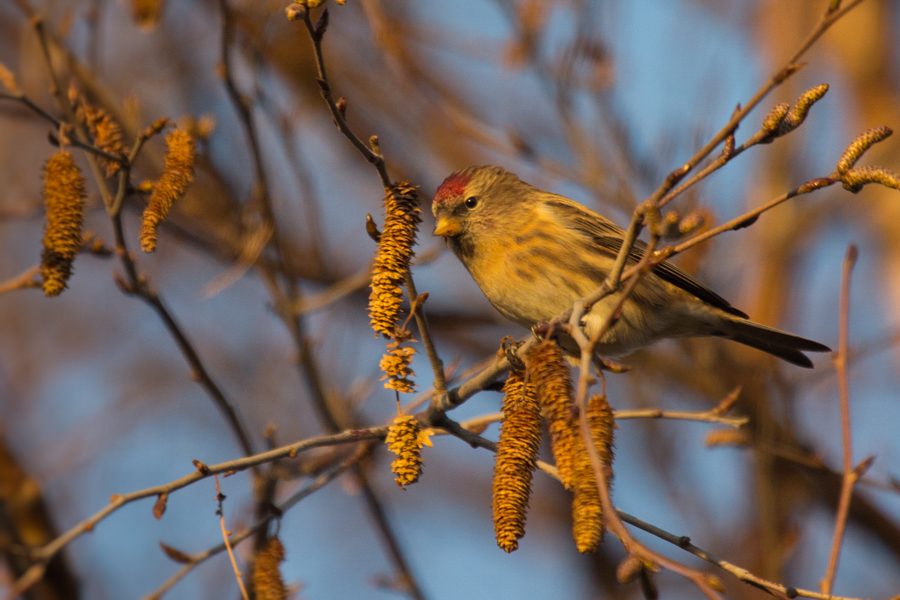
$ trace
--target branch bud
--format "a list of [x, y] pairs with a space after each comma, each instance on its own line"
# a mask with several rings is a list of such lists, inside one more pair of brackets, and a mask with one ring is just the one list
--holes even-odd
[[307, 7], [301, 4], [295, 3], [287, 7], [285, 11], [286, 16], [289, 21], [303, 20], [305, 17], [308, 11]]
[[329, 21], [329, 12], [326, 7], [323, 11], [314, 28], [314, 34], [317, 39], [321, 39], [324, 35], [328, 27]]
[[692, 233], [703, 227], [707, 222], [708, 216], [703, 210], [694, 210], [683, 218], [678, 225], [678, 233], [682, 236]]

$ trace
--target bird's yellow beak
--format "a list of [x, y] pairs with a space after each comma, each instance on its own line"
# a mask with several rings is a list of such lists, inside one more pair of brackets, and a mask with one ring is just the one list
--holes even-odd
[[460, 222], [457, 218], [448, 216], [439, 218], [433, 231], [434, 236], [453, 237], [457, 235], [461, 232], [462, 227]]

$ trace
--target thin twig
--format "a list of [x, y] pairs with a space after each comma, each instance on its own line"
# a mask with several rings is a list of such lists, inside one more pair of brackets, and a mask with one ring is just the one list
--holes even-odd
[[743, 228], [752, 225], [759, 216], [790, 199], [800, 195], [807, 194], [819, 189], [838, 183], [840, 179], [835, 173], [826, 177], [814, 178], [802, 184], [796, 188], [780, 195], [767, 203], [749, 211], [716, 227], [703, 232], [669, 249], [672, 255], [682, 252], [698, 244], [724, 232]]
[[[741, 428], [749, 422], [749, 417], [729, 417], [709, 411], [695, 412], [670, 411], [662, 409], [636, 409], [634, 410], [614, 410], [613, 414], [615, 421], [635, 419], [663, 419], [682, 420], [720, 424], [736, 428]], [[468, 419], [460, 423], [461, 427], [469, 431], [480, 431], [491, 424], [502, 422], [504, 417], [503, 413], [491, 413]]]
[[20, 274], [0, 283], [0, 294], [22, 289], [31, 288], [37, 288], [42, 285], [38, 276], [41, 271], [41, 265], [35, 265]]
[[423, 303], [414, 301], [419, 297], [417, 291], [414, 280], [410, 271], [407, 271], [406, 278], [406, 286], [419, 332], [434, 375], [434, 389], [436, 395], [443, 395], [447, 393], [446, 380], [443, 363], [438, 354], [431, 335], [430, 335]]
[[858, 255], [857, 247], [851, 244], [847, 250], [843, 265], [840, 306], [838, 351], [834, 357], [834, 363], [838, 382], [841, 417], [843, 456], [843, 476], [841, 490], [828, 566], [824, 577], [820, 583], [820, 589], [825, 594], [830, 594], [836, 574], [852, 496], [853, 487], [860, 474], [853, 466], [852, 457], [852, 447], [847, 370], [849, 322], [850, 280]]
[[691, 543], [689, 536], [678, 536], [617, 509], [617, 513], [621, 520], [674, 545], [716, 566], [733, 575], [743, 582], [779, 598], [805, 597], [820, 600], [860, 600], [860, 599], [828, 595], [773, 582], [758, 576], [743, 568], [722, 559]]
[[670, 411], [658, 409], [638, 409], [636, 410], [620, 410], [614, 411], [614, 418], [617, 420], [634, 419], [665, 419], [684, 420], [713, 423], [721, 424], [736, 428], [741, 428], [749, 422], [749, 417], [729, 417], [715, 414], [711, 411], [695, 412], [690, 412]]
[[[387, 172], [383, 156], [365, 144], [350, 128], [344, 116], [337, 106], [332, 94], [331, 84], [329, 83], [322, 50], [322, 40], [324, 36], [324, 27], [320, 28], [314, 25], [307, 10], [303, 19], [313, 45], [318, 75], [318, 81], [322, 95], [340, 132], [344, 135], [366, 160], [374, 166], [385, 189], [392, 187], [392, 183]], [[323, 11], [320, 23], [327, 24], [328, 15], [327, 8]]]
[[242, 579], [243, 575], [238, 567], [229, 538], [231, 534], [226, 528], [224, 516], [224, 503], [225, 497], [221, 490], [218, 475], [215, 475], [216, 498], [218, 505], [216, 514], [218, 515], [223, 538], [223, 542], [229, 556], [233, 571], [235, 574], [243, 600], [250, 600]]

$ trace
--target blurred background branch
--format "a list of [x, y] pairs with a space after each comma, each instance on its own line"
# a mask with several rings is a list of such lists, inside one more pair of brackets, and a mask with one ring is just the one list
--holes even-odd
[[[501, 321], [457, 262], [430, 240], [429, 196], [449, 171], [475, 164], [500, 164], [540, 187], [563, 193], [625, 224], [636, 205], [709, 140], [750, 140], [770, 109], [826, 81], [831, 87], [799, 129], [660, 197], [681, 215], [703, 213], [702, 239], [806, 181], [830, 172], [849, 141], [874, 126], [900, 124], [900, 10], [891, 0], [845, 0], [835, 13], [830, 0], [619, 2], [504, 0], [464, 3], [352, 0], [327, 4], [331, 21], [320, 43], [334, 105], [322, 102], [319, 63], [300, 24], [284, 19], [285, 0], [18, 0], [0, 6], [0, 59], [20, 90], [0, 89], [6, 97], [23, 93], [45, 116], [17, 100], [0, 100], [0, 249], [0, 422], [16, 480], [39, 492], [43, 538], [22, 538], [20, 517], [6, 518], [0, 588], [11, 585], [35, 559], [31, 552], [110, 504], [110, 495], [178, 480], [191, 457], [225, 465], [241, 456], [202, 390], [188, 379], [163, 321], [118, 293], [107, 262], [79, 254], [68, 291], [49, 300], [33, 290], [42, 232], [41, 167], [65, 134], [32, 20], [39, 16], [61, 93], [73, 83], [85, 101], [104, 109], [121, 127], [128, 148], [148, 125], [167, 114], [198, 141], [194, 182], [161, 226], [157, 253], [140, 258], [141, 269], [183, 327], [220, 390], [242, 416], [250, 448], [274, 447], [391, 421], [396, 396], [378, 383], [383, 343], [372, 335], [365, 309], [373, 246], [365, 230], [366, 214], [380, 215], [384, 180], [421, 185], [423, 220], [414, 272], [416, 292], [428, 292], [428, 327], [447, 369], [447, 387], [468, 399], [445, 424], [467, 442], [491, 447], [499, 401], [489, 377], [470, 383], [504, 335], [529, 335]], [[625, 358], [632, 372], [607, 376], [607, 394], [621, 416], [705, 416], [738, 385], [743, 389], [730, 413], [709, 418], [720, 425], [745, 423], [731, 445], [705, 446], [706, 426], [647, 417], [620, 424], [614, 504], [668, 531], [684, 531], [701, 546], [764, 580], [811, 590], [825, 573], [844, 474], [837, 381], [824, 359], [813, 373], [799, 373], [754, 351], [712, 339], [663, 343]], [[358, 444], [353, 454], [322, 448], [265, 465], [258, 488], [241, 471], [227, 480], [229, 528], [260, 543], [276, 529], [287, 550], [284, 578], [318, 597], [383, 597], [391, 590], [422, 597], [638, 597], [638, 586], [614, 581], [622, 550], [610, 542], [588, 558], [572, 548], [566, 492], [548, 478], [536, 479], [526, 536], [513, 556], [497, 550], [490, 528], [490, 456], [440, 435], [423, 453], [424, 475], [402, 493], [393, 483], [381, 445]], [[840, 278], [834, 267], [854, 240], [862, 257], [854, 273], [846, 374], [853, 391], [853, 455], [879, 458], [852, 491], [835, 592], [852, 597], [891, 597], [900, 589], [896, 438], [900, 285], [900, 200], [883, 186], [866, 186], [854, 197], [834, 185], [762, 213], [752, 227], [699, 243], [685, 239], [677, 263], [762, 323], [786, 328], [836, 348]], [[172, 597], [236, 596], [234, 574], [215, 548], [222, 535], [210, 514], [208, 490], [190, 485], [170, 497], [161, 521], [142, 502], [126, 505], [58, 555], [29, 598], [160, 596], [178, 581]], [[136, 248], [139, 216], [164, 165], [164, 143], [149, 138], [132, 166], [120, 217], [122, 239]], [[767, 96], [735, 132], [735, 103], [754, 94], [814, 32], [827, 29], [803, 57], [806, 64]], [[333, 128], [340, 97], [349, 130], [376, 135], [386, 161], [378, 171]], [[107, 240], [116, 238], [98, 184], [88, 182], [86, 226]], [[899, 148], [893, 137], [869, 149], [865, 164], [900, 166]], [[661, 573], [656, 580], [666, 597], [697, 597], [695, 585]], [[178, 567], [155, 545], [158, 538], [175, 548], [210, 548]], [[412, 363], [421, 392], [437, 384], [425, 352]], [[723, 577], [730, 598], [765, 598], [761, 590]], [[246, 542], [235, 546], [236, 560], [248, 577], [256, 551]], [[690, 557], [670, 544], [639, 537], [652, 550], [683, 561]], [[69, 134], [75, 163], [88, 170], [87, 141]], [[5, 516], [16, 507], [6, 494], [0, 501]], [[100, 179], [115, 195], [120, 182]], [[313, 27], [325, 8], [308, 13]]]

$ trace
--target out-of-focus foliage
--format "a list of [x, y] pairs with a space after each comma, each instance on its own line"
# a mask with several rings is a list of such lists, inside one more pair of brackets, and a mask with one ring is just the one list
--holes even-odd
[[[310, 40], [301, 24], [285, 19], [286, 0], [228, 0], [234, 31], [229, 47], [230, 71], [256, 126], [277, 234], [268, 227], [248, 137], [222, 80], [222, 1], [13, 0], [0, 3], [0, 60], [29, 99], [61, 118], [31, 18], [42, 14], [55, 70], [64, 89], [71, 86], [121, 125], [126, 150], [144, 128], [166, 115], [197, 139], [194, 181], [159, 228], [156, 253], [136, 258], [245, 424], [259, 452], [269, 423], [278, 445], [346, 427], [389, 423], [396, 415], [395, 393], [379, 384], [383, 342], [373, 338], [367, 313], [367, 272], [376, 246], [365, 231], [367, 213], [381, 225], [382, 188], [376, 173], [337, 131], [320, 94]], [[705, 1], [352, 0], [331, 10], [323, 47], [333, 94], [346, 99], [346, 119], [362, 138], [377, 134], [392, 178], [422, 186], [424, 233], [433, 227], [427, 199], [446, 174], [468, 165], [498, 163], [538, 186], [572, 197], [624, 224], [637, 202], [694, 152], [794, 51], [822, 13], [826, 0]], [[16, 544], [40, 545], [105, 506], [112, 495], [163, 483], [193, 472], [192, 458], [209, 464], [242, 456], [240, 448], [153, 309], [117, 288], [118, 260], [81, 253], [63, 294], [48, 299], [36, 288], [0, 294], [0, 424], [12, 482], [33, 481], [48, 516], [31, 542], [12, 526], [19, 518], [5, 509], [0, 522], [5, 557]], [[706, 448], [707, 423], [629, 419], [616, 430], [615, 504], [764, 577], [815, 590], [825, 570], [840, 482], [841, 447], [836, 382], [827, 356], [809, 373], [732, 343], [706, 339], [664, 343], [626, 358], [633, 371], [608, 377], [607, 396], [612, 407], [706, 410], [738, 385], [744, 386], [736, 411], [751, 417], [746, 447]], [[886, 598], [900, 591], [900, 499], [891, 476], [900, 473], [897, 343], [900, 331], [900, 199], [895, 191], [872, 185], [854, 196], [835, 186], [764, 214], [756, 224], [690, 250], [677, 261], [754, 319], [836, 347], [840, 263], [849, 241], [861, 247], [851, 306], [851, 401], [855, 458], [879, 457], [855, 496], [835, 594]], [[611, 535], [595, 555], [579, 556], [572, 543], [569, 497], [558, 483], [536, 473], [525, 535], [512, 555], [497, 548], [490, 521], [492, 455], [444, 435], [422, 453], [424, 475], [404, 492], [391, 482], [390, 455], [382, 448], [363, 467], [426, 597], [639, 597], [638, 583], [617, 584], [614, 570], [625, 554]], [[683, 214], [698, 207], [716, 225], [816, 176], [827, 175], [850, 140], [873, 125], [900, 127], [900, 10], [893, 0], [866, 0], [826, 34], [804, 59], [808, 65], [771, 95], [737, 132], [738, 143], [754, 132], [770, 108], [826, 81], [832, 88], [797, 132], [751, 151], [671, 205]], [[222, 542], [211, 479], [172, 493], [162, 520], [153, 519], [151, 500], [129, 505], [66, 548], [59, 590], [78, 585], [83, 598], [137, 597], [154, 591], [180, 567], [159, 550], [158, 540], [192, 554]], [[278, 536], [285, 548], [284, 581], [310, 598], [388, 598], [392, 563], [366, 510], [357, 480], [349, 475], [306, 498], [284, 516]], [[60, 132], [20, 103], [2, 100], [0, 112], [0, 283], [40, 264], [43, 221], [41, 174]], [[422, 232], [412, 268], [439, 351], [455, 377], [494, 352], [502, 335], [530, 335], [502, 321], [450, 253]], [[158, 135], [146, 144], [131, 179], [148, 182], [124, 206], [125, 237], [135, 251], [146, 197], [164, 167], [165, 141]], [[225, 554], [198, 567], [172, 590], [171, 597], [235, 597], [237, 585]], [[226, 518], [232, 531], [254, 522], [255, 499], [246, 473], [222, 480]], [[296, 490], [332, 456], [328, 448], [278, 463], [278, 500]], [[296, 286], [302, 330], [293, 330], [280, 321], [266, 268], [284, 288]], [[110, 243], [115, 236], [93, 180], [88, 176], [85, 228]], [[501, 396], [486, 391], [451, 415], [459, 420], [499, 410]], [[900, 141], [890, 138], [866, 154], [867, 163], [900, 168]], [[665, 597], [697, 598], [697, 588], [668, 572], [655, 578]], [[719, 572], [732, 598], [763, 598], [763, 593]], [[418, 352], [412, 366], [420, 392], [432, 383], [425, 352]], [[0, 570], [0, 589], [22, 572], [10, 559]], [[679, 561], [690, 559], [671, 544], [647, 543]], [[314, 362], [322, 398], [310, 393], [308, 363]], [[68, 147], [84, 174], [90, 173], [83, 151]], [[236, 548], [239, 562], [253, 557], [252, 541]], [[327, 403], [334, 421], [320, 420]]]

